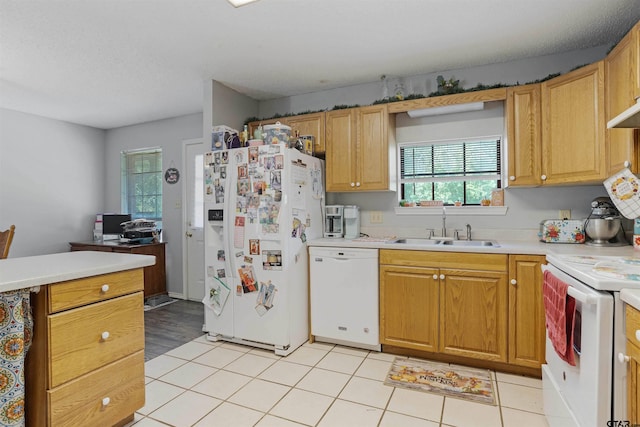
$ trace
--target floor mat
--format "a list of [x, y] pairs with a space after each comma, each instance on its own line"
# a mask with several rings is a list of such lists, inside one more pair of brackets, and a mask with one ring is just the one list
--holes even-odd
[[490, 373], [488, 370], [471, 368], [428, 361], [396, 357], [393, 362], [383, 384], [391, 386], [438, 394], [492, 405], [496, 405]]

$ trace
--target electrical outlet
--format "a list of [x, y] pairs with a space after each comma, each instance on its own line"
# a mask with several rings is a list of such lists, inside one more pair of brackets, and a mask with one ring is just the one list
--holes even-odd
[[562, 219], [571, 219], [571, 210], [569, 209], [562, 209], [564, 210], [559, 210], [559, 218]]
[[383, 223], [383, 213], [380, 211], [371, 211], [370, 216], [370, 223]]

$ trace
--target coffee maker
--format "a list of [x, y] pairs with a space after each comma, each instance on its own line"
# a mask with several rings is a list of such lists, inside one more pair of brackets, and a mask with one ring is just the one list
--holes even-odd
[[344, 239], [354, 239], [359, 237], [360, 233], [360, 222], [359, 207], [355, 205], [345, 205], [344, 208]]
[[620, 213], [619, 212], [609, 197], [597, 197], [591, 203], [592, 210], [590, 215], [585, 221], [585, 230], [586, 234], [589, 238], [586, 243], [588, 245], [605, 247], [608, 246], [622, 246], [630, 244], [625, 239], [624, 230], [622, 226]]
[[325, 206], [325, 221], [324, 234], [323, 234], [325, 238], [342, 238], [344, 234], [344, 205], [331, 205], [329, 206]]

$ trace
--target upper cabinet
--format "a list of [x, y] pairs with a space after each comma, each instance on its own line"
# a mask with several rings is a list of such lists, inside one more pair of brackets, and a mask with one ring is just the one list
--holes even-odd
[[372, 191], [395, 190], [395, 116], [388, 114], [388, 105], [376, 105], [366, 107], [327, 111], [325, 132], [326, 140], [326, 190], [330, 192]]
[[[610, 120], [634, 104], [636, 97], [640, 97], [640, 22], [628, 33], [608, 55], [605, 60], [606, 92], [606, 123]], [[634, 129], [618, 128], [614, 129], [607, 129], [608, 149], [608, 164], [609, 174], [613, 174], [625, 167], [629, 167], [633, 173], [638, 173], [638, 131]]]
[[313, 113], [289, 117], [286, 119], [287, 125], [291, 127], [292, 136], [299, 135], [312, 135], [314, 138], [314, 143], [313, 152], [315, 156], [324, 157], [325, 153], [325, 112], [321, 112], [317, 113]]
[[604, 61], [599, 61], [542, 83], [542, 181], [546, 184], [601, 183], [607, 176], [607, 157], [605, 139], [605, 106]]
[[507, 88], [506, 101], [506, 109], [508, 156], [508, 186], [536, 186], [542, 184], [541, 174], [541, 84], [536, 84]]

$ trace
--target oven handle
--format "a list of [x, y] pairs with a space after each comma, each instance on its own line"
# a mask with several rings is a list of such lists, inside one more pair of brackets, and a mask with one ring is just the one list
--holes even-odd
[[[583, 304], [590, 305], [596, 304], [597, 300], [597, 297], [590, 295], [588, 295], [569, 285], [567, 292], [567, 294]], [[543, 273], [550, 269], [546, 264], [541, 266]], [[554, 273], [551, 271], [552, 275]]]

